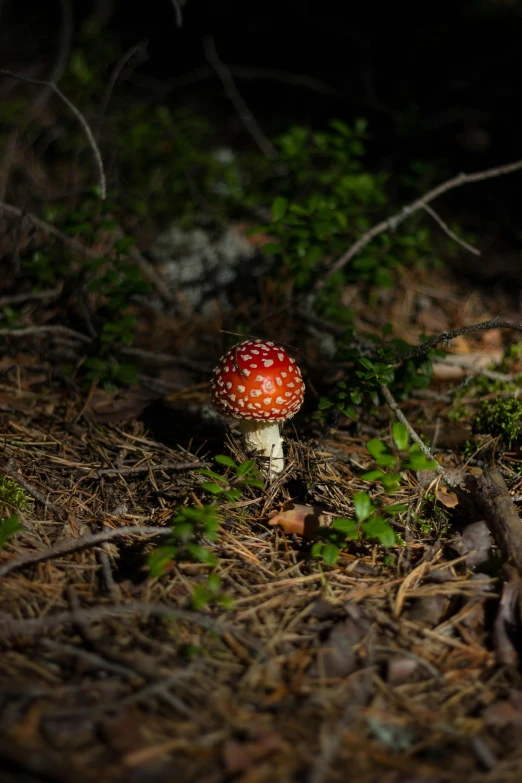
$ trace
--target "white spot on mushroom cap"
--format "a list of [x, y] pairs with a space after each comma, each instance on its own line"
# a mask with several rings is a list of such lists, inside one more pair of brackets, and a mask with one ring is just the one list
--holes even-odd
[[242, 385], [238, 385], [237, 387], [237, 391], [240, 393], [244, 393], [246, 389], [246, 387]]
[[270, 359], [262, 359], [264, 367], [268, 368], [274, 364], [274, 360]]
[[250, 396], [254, 398], [256, 397], [260, 397], [262, 393], [262, 391], [258, 389], [252, 389], [250, 392]]

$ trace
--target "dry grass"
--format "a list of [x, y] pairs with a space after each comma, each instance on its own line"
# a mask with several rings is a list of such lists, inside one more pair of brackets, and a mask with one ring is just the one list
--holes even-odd
[[[5, 471], [21, 480], [34, 501], [33, 511], [22, 514], [25, 531], [10, 540], [0, 557], [2, 667], [0, 713], [0, 752], [14, 763], [58, 781], [240, 781], [244, 783], [346, 780], [346, 770], [361, 783], [412, 781], [518, 781], [522, 763], [519, 740], [521, 681], [517, 666], [500, 666], [492, 644], [492, 623], [498, 599], [498, 582], [484, 575], [478, 579], [450, 549], [409, 532], [409, 545], [397, 549], [395, 565], [385, 566], [383, 550], [360, 542], [331, 569], [322, 570], [309, 559], [303, 542], [267, 525], [267, 513], [308, 486], [307, 499], [339, 515], [350, 515], [352, 494], [363, 487], [357, 465], [365, 462], [364, 439], [338, 431], [317, 448], [294, 441], [290, 445], [288, 473], [270, 488], [222, 509], [226, 522], [215, 547], [224, 588], [234, 599], [234, 609], [189, 610], [192, 588], [206, 577], [205, 565], [180, 561], [161, 579], [150, 578], [146, 557], [160, 541], [176, 505], [196, 499], [201, 479], [194, 468], [205, 458], [158, 442], [137, 422], [101, 425], [85, 402], [51, 379], [49, 366], [21, 365], [4, 361], [2, 391], [13, 403], [2, 415], [2, 463]], [[400, 492], [412, 506], [422, 492], [413, 479]], [[230, 440], [232, 455], [243, 458], [236, 443]]]

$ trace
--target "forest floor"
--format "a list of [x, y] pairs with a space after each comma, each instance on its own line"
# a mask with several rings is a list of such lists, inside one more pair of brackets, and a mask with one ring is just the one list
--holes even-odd
[[[18, 514], [23, 528], [8, 538], [0, 555], [0, 754], [5, 767], [0, 780], [144, 783], [179, 780], [196, 783], [326, 783], [349, 778], [364, 783], [492, 782], [521, 780], [522, 680], [520, 673], [520, 574], [500, 569], [509, 556], [502, 541], [492, 540], [463, 480], [467, 473], [478, 478], [488, 463], [499, 465], [515, 504], [522, 498], [519, 451], [489, 435], [470, 453], [473, 412], [485, 396], [514, 395], [522, 366], [509, 331], [491, 330], [457, 338], [436, 365], [430, 389], [415, 391], [399, 405], [413, 426], [433, 444], [436, 459], [457, 480], [447, 489], [435, 473], [405, 471], [394, 501], [406, 502], [409, 510], [392, 523], [401, 540], [388, 550], [369, 541], [354, 541], [331, 567], [311, 558], [307, 539], [272, 523], [271, 514], [302, 503], [330, 517], [352, 517], [354, 491], [369, 489], [360, 475], [373, 464], [365, 444], [372, 437], [390, 438], [390, 414], [382, 405], [355, 422], [343, 417], [329, 430], [311, 416], [321, 393], [348, 372], [320, 354], [320, 328], [294, 312], [270, 312], [270, 281], [262, 293], [272, 325], [261, 332], [293, 347], [307, 386], [307, 407], [286, 430], [287, 470], [264, 489], [246, 488], [240, 500], [216, 499], [222, 523], [217, 539], [205, 543], [217, 557], [218, 566], [174, 558], [163, 576], [152, 577], [147, 558], [166, 538], [174, 511], [184, 504], [199, 508], [212, 500], [201, 491], [201, 467], [216, 468], [213, 456], [228, 453], [240, 464], [244, 459], [237, 431], [208, 414], [208, 380], [219, 353], [218, 320], [141, 312], [137, 347], [144, 350], [140, 385], [107, 392], [94, 384], [84, 393], [60, 370], [63, 352], [79, 350], [74, 336], [44, 327], [60, 318], [51, 301], [23, 303], [27, 333], [4, 330], [0, 374], [1, 474], [23, 489], [28, 500]], [[395, 288], [377, 293], [370, 305], [355, 290], [347, 291], [358, 330], [378, 334], [388, 321], [397, 336], [414, 343], [421, 330], [433, 335], [498, 316], [517, 321], [506, 298], [463, 289], [450, 275], [409, 269], [399, 272]], [[194, 608], [194, 587], [204, 584], [210, 569], [219, 575], [228, 606], [210, 600]], [[455, 387], [464, 388], [466, 412], [455, 421]], [[498, 385], [493, 392], [476, 385], [478, 377]]]

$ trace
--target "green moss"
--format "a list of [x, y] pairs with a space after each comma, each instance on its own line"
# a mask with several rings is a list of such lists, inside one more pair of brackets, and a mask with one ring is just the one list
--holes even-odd
[[473, 429], [477, 432], [486, 433], [495, 436], [499, 436], [508, 441], [512, 441], [519, 437], [522, 424], [522, 401], [513, 397], [507, 398], [499, 398], [495, 400], [487, 400], [482, 402], [473, 420]]
[[31, 508], [32, 502], [30, 498], [22, 487], [14, 481], [3, 476], [0, 476], [0, 517], [14, 509], [25, 510]]

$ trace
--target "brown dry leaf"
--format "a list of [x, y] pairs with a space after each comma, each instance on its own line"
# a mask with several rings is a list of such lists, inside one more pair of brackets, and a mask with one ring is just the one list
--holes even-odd
[[270, 517], [269, 525], [273, 526], [280, 525], [286, 534], [294, 533], [306, 537], [311, 538], [319, 526], [325, 525], [325, 515], [323, 510], [316, 506], [312, 506], [297, 504], [290, 502], [286, 502], [280, 512], [274, 512]]
[[454, 492], [450, 492], [443, 486], [439, 486], [435, 493], [436, 499], [442, 503], [445, 507], [452, 508], [458, 505], [459, 501], [457, 496]]

